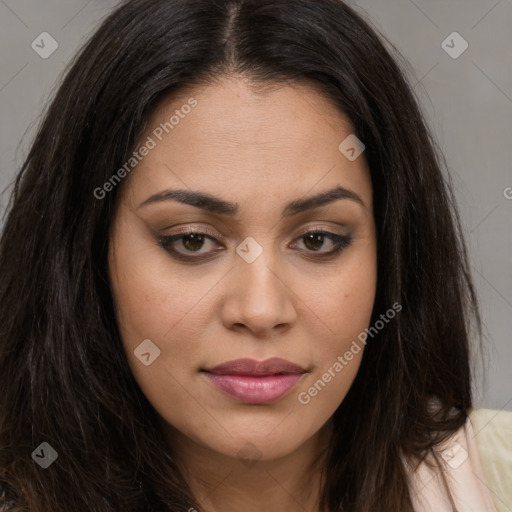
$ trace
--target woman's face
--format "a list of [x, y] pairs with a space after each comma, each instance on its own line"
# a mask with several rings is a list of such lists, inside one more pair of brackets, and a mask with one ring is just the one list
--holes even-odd
[[[290, 454], [318, 434], [344, 398], [358, 372], [364, 346], [357, 337], [369, 324], [376, 291], [376, 244], [371, 181], [364, 153], [358, 157], [351, 139], [339, 147], [353, 131], [349, 122], [315, 90], [307, 85], [283, 86], [265, 94], [253, 93], [244, 80], [232, 78], [211, 86], [197, 87], [161, 105], [154, 114], [138, 151], [140, 161], [125, 179], [112, 230], [109, 257], [109, 267], [121, 335], [132, 373], [167, 428], [169, 438], [231, 457], [250, 457], [269, 460]], [[251, 359], [253, 364], [235, 363], [218, 368], [224, 363], [241, 359]], [[285, 361], [256, 365], [275, 357]]]

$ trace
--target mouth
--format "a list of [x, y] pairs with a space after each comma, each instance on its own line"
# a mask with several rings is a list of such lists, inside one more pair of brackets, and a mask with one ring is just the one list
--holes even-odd
[[211, 384], [229, 396], [243, 403], [260, 404], [272, 403], [287, 395], [305, 374], [307, 370], [289, 361], [278, 358], [273, 358], [260, 362], [250, 359], [239, 359], [223, 363], [214, 367], [201, 370]]

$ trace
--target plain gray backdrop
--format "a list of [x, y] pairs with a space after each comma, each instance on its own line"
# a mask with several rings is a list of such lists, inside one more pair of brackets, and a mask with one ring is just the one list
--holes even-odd
[[[359, 0], [349, 2], [394, 44], [410, 64], [408, 77], [421, 103], [428, 122], [447, 159], [466, 233], [472, 268], [482, 308], [485, 339], [488, 347], [487, 380], [478, 373], [476, 406], [512, 410], [512, 322], [512, 44], [512, 0]], [[0, 101], [1, 123], [0, 159], [0, 217], [5, 210], [13, 179], [23, 160], [50, 93], [76, 51], [118, 2], [113, 0], [0, 0]], [[53, 49], [51, 44], [59, 46], [50, 56], [43, 55]], [[57, 42], [51, 42], [45, 31]]]

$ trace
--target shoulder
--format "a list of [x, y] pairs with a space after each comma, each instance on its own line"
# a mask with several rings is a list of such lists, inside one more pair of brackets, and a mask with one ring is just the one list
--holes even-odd
[[489, 409], [474, 409], [468, 414], [486, 482], [495, 502], [498, 512], [508, 512], [512, 510], [512, 412], [508, 411]]
[[472, 409], [465, 425], [439, 446], [415, 468], [410, 467], [411, 494], [415, 508], [418, 512], [436, 512], [440, 510], [457, 510], [461, 512], [510, 512], [512, 508], [512, 478], [512, 413], [481, 409]]

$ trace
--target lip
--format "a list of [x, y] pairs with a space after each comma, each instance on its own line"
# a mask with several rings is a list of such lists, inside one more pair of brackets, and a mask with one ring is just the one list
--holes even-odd
[[261, 362], [250, 359], [240, 359], [229, 361], [202, 371], [210, 382], [226, 394], [244, 403], [263, 404], [274, 402], [287, 395], [307, 371], [303, 368], [289, 361], [278, 358], [272, 358]]

